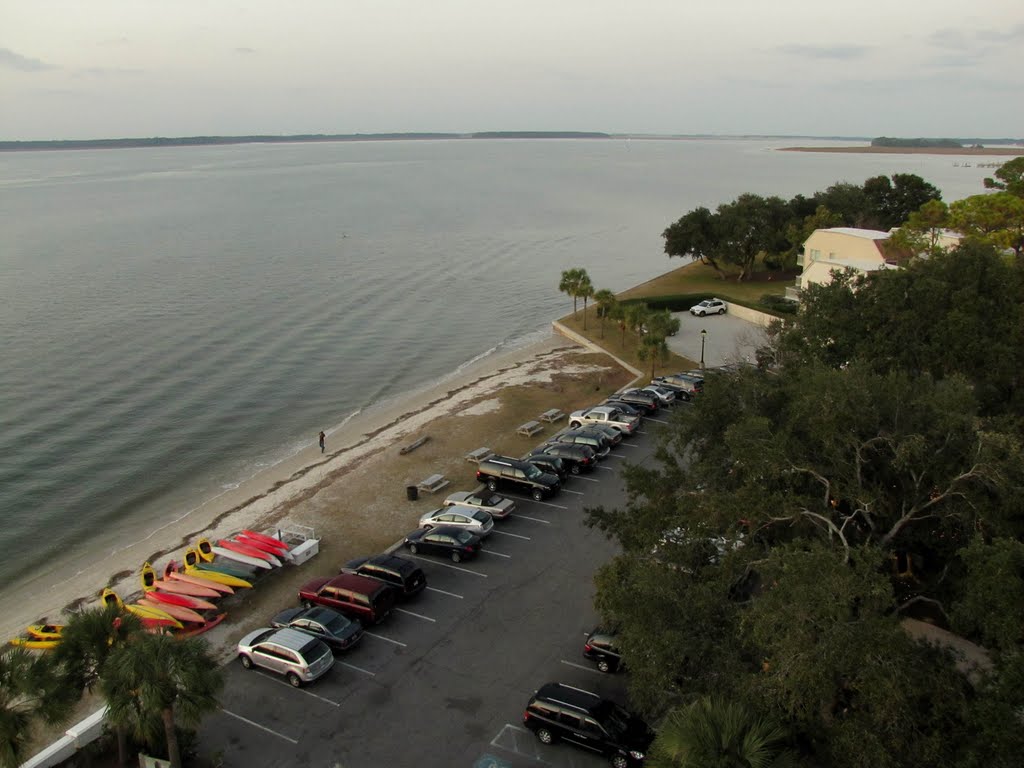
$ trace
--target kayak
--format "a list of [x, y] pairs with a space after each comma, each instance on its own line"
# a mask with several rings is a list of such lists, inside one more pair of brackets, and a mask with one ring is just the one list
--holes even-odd
[[213, 628], [223, 621], [228, 614], [222, 613], [196, 627], [182, 630], [174, 633], [175, 637], [184, 638], [196, 636]]
[[37, 640], [57, 640], [61, 639], [64, 625], [42, 624], [44, 625], [31, 625], [27, 627], [27, 632], [30, 637]]
[[157, 579], [156, 572], [148, 562], [143, 565], [140, 578], [143, 590], [148, 591], [158, 588], [166, 592], [205, 598], [217, 598], [221, 594], [215, 589], [177, 581]]
[[274, 566], [281, 566], [281, 562], [276, 556], [257, 547], [235, 539], [222, 539], [218, 542], [218, 546], [225, 549], [252, 557], [264, 560]]
[[261, 541], [283, 552], [287, 552], [291, 548], [286, 543], [279, 539], [269, 535], [260, 533], [247, 529], [241, 531], [242, 536], [258, 541]]
[[160, 603], [155, 600], [152, 597], [148, 596], [139, 600], [139, 604], [144, 606], [158, 608], [180, 621], [196, 623], [204, 623], [206, 620], [203, 616], [194, 610], [188, 607], [179, 605]]
[[287, 549], [283, 550], [261, 540], [252, 538], [243, 531], [233, 539], [239, 542], [246, 546], [253, 547], [276, 557], [290, 561], [295, 560], [293, 556]]
[[115, 605], [122, 610], [126, 610], [138, 616], [143, 626], [150, 629], [157, 628], [181, 628], [181, 623], [161, 609], [145, 605], [125, 604], [117, 594], [108, 587], [101, 592], [101, 605], [105, 607]]
[[179, 581], [209, 588], [224, 594], [233, 594], [233, 588], [227, 584], [204, 578], [198, 575], [194, 575], [181, 572], [178, 565], [175, 561], [170, 561], [164, 569], [164, 580]]
[[27, 638], [19, 637], [9, 640], [9, 645], [35, 650], [49, 650], [57, 647], [60, 643], [60, 639], [50, 640], [44, 640], [33, 638]]
[[[183, 594], [170, 593], [166, 592], [161, 589], [153, 589], [146, 591], [144, 597], [161, 604], [186, 607], [195, 610], [212, 610], [216, 608], [215, 604], [201, 598]], [[156, 606], [163, 609], [163, 605]], [[167, 611], [171, 615], [175, 615], [171, 612]]]
[[223, 561], [216, 563], [204, 563], [196, 549], [190, 549], [185, 552], [184, 564], [187, 573], [194, 573], [208, 579], [217, 581], [234, 587], [251, 588], [252, 584], [249, 580], [253, 577], [251, 569], [243, 568], [240, 563], [230, 565]]
[[263, 559], [243, 554], [233, 550], [218, 546], [212, 547], [213, 553], [218, 556], [267, 570], [271, 570], [273, 567], [270, 563]]

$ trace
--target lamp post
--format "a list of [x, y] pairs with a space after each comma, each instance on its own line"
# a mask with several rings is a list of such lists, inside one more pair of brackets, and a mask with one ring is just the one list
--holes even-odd
[[702, 370], [705, 368], [705, 362], [704, 358], [705, 344], [707, 331], [703, 328], [700, 332], [701, 336], [701, 349], [700, 366]]

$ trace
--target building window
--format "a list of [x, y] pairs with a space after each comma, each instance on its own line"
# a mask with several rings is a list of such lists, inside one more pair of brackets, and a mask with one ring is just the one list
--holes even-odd
[[816, 260], [820, 259], [820, 250], [816, 249], [811, 249], [810, 253], [811, 257], [812, 260]]

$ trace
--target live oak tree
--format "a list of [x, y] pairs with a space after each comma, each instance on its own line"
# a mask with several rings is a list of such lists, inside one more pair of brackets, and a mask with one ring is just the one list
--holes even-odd
[[1024, 197], [1024, 155], [1002, 164], [994, 173], [995, 178], [990, 177], [984, 178], [984, 186], [989, 189], [996, 189], [1008, 192], [1018, 197]]
[[1024, 198], [1008, 192], [999, 192], [991, 194], [973, 196], [953, 202], [950, 206], [949, 217], [951, 226], [958, 231], [978, 241], [1000, 249], [1012, 250], [1019, 261], [1024, 257]]

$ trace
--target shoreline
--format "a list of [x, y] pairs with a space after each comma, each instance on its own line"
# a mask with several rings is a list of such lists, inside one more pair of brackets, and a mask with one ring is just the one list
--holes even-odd
[[866, 146], [800, 146], [780, 148], [776, 151], [789, 152], [871, 154], [904, 154], [986, 156], [1019, 156], [1024, 155], [1024, 147], [983, 147], [979, 148], [971, 147], [956, 148], [952, 147], [876, 147]]
[[[429, 423], [507, 385], [529, 363], [580, 349], [571, 341], [557, 336], [549, 328], [541, 337], [539, 333], [466, 362], [448, 374], [416, 390], [399, 395], [347, 416], [328, 436], [326, 453], [321, 454], [313, 434], [309, 446], [166, 522], [133, 541], [112, 550], [101, 545], [92, 552], [78, 553], [73, 561], [84, 564], [71, 576], [56, 569], [27, 579], [0, 594], [3, 619], [0, 629], [12, 638], [43, 617], [53, 623], [65, 612], [93, 603], [103, 586], [113, 586], [124, 598], [138, 591], [137, 573], [143, 562], [161, 560], [203, 535], [214, 540], [245, 527], [258, 529], [280, 522], [296, 508]], [[295, 519], [294, 523], [309, 524], [307, 520]], [[319, 536], [323, 526], [313, 526]]]

